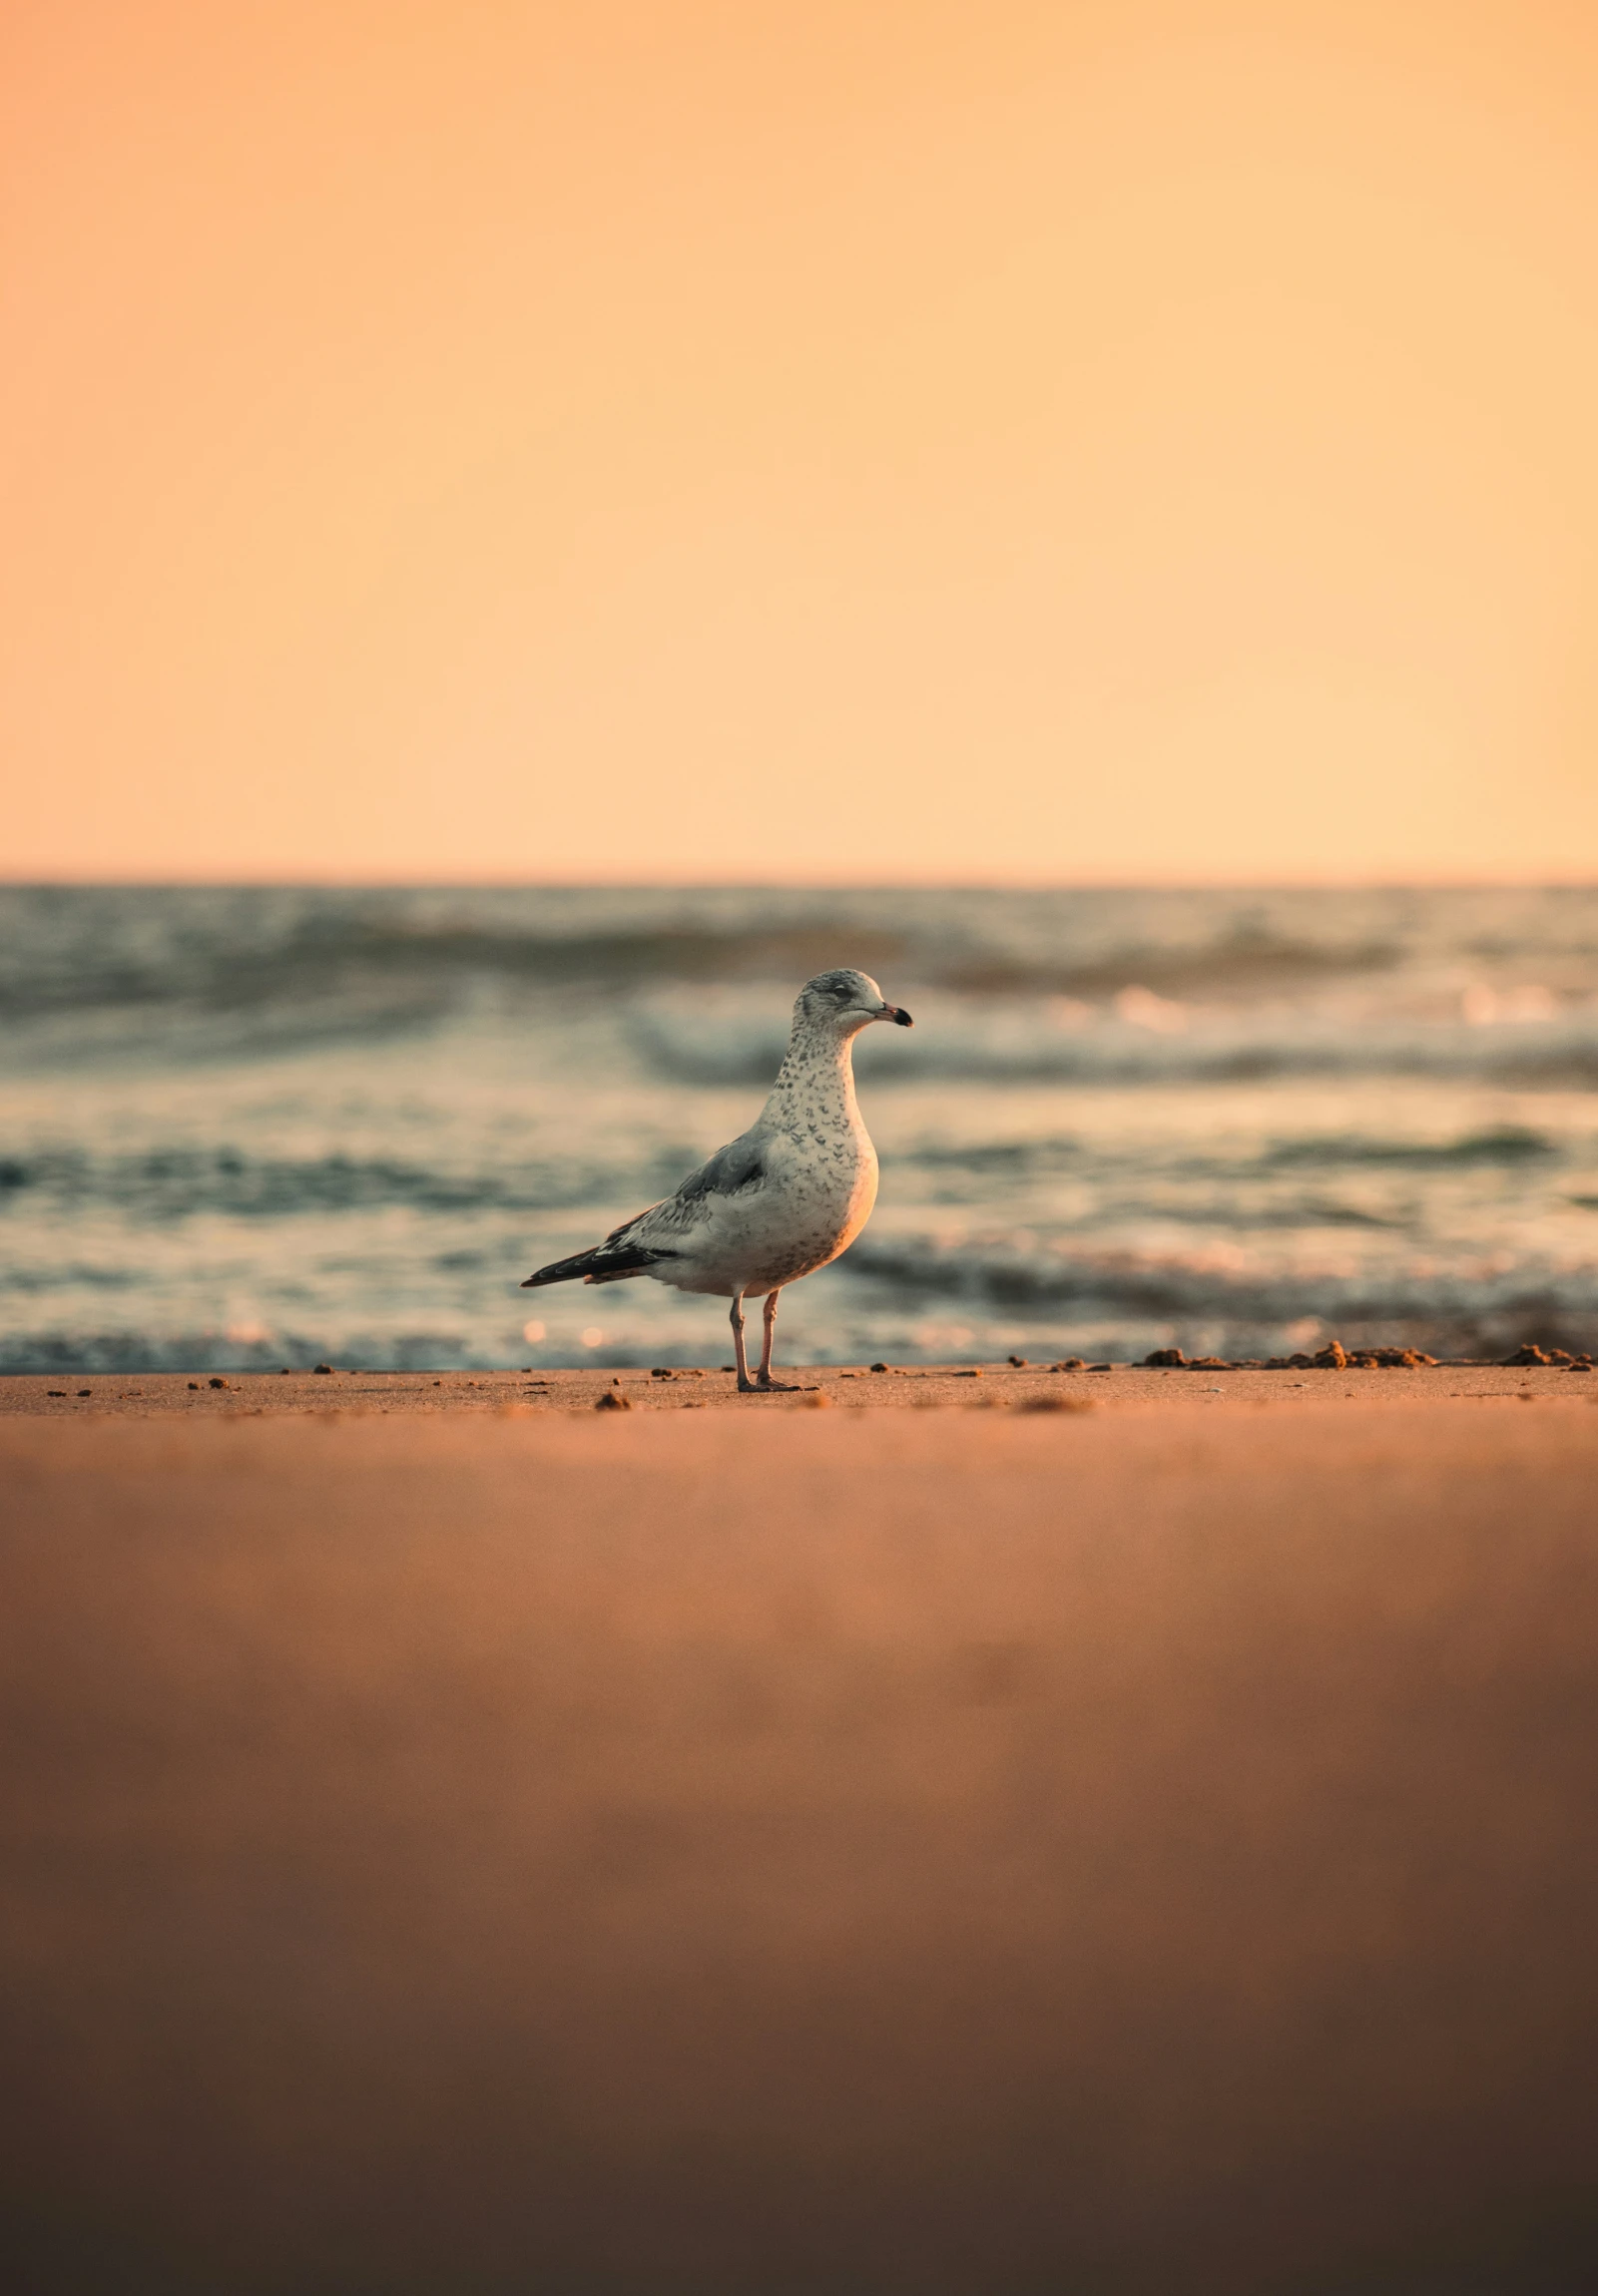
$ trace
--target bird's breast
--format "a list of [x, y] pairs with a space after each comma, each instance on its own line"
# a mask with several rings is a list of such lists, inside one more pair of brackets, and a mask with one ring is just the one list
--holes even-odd
[[868, 1218], [876, 1196], [878, 1171], [876, 1154], [862, 1128], [857, 1132], [795, 1140], [789, 1154], [780, 1159], [756, 1212], [771, 1250], [770, 1267], [761, 1272], [775, 1280], [788, 1280], [822, 1264], [846, 1248]]

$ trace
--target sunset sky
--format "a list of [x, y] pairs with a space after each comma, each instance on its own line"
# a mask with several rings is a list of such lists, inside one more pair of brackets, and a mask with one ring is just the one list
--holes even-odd
[[1137, 880], [1598, 876], [1598, 7], [1588, 0], [9, 0], [0, 25], [5, 542], [0, 609], [0, 875], [106, 877]]

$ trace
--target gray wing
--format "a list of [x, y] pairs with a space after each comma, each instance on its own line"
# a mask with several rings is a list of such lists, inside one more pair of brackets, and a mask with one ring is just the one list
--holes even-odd
[[685, 1178], [673, 1195], [659, 1203], [617, 1235], [649, 1246], [668, 1238], [685, 1238], [714, 1216], [716, 1203], [760, 1184], [765, 1175], [765, 1142], [754, 1131], [718, 1150], [707, 1162]]
[[760, 1183], [765, 1175], [765, 1144], [755, 1131], [724, 1147], [685, 1179], [674, 1193], [614, 1228], [601, 1245], [550, 1264], [524, 1281], [523, 1288], [579, 1279], [592, 1283], [613, 1281], [640, 1274], [657, 1261], [680, 1256], [667, 1238], [683, 1239], [711, 1215], [714, 1198], [730, 1196]]
[[765, 1174], [765, 1142], [753, 1131], [716, 1151], [702, 1166], [683, 1181], [670, 1201], [687, 1205], [696, 1203], [708, 1195], [729, 1195], [758, 1182]]

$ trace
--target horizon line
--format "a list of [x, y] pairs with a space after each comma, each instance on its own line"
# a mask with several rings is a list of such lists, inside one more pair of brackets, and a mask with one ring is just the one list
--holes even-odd
[[1237, 876], [1096, 872], [1074, 876], [1025, 874], [827, 875], [781, 877], [725, 872], [707, 874], [446, 872], [220, 871], [0, 871], [0, 890], [395, 890], [616, 891], [924, 892], [1235, 891], [1598, 891], [1598, 866], [1579, 873], [1549, 869], [1496, 874], [1375, 872], [1244, 873]]

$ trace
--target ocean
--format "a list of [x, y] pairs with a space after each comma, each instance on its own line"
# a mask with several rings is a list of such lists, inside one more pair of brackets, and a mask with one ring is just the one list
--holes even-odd
[[860, 1098], [883, 1167], [876, 1214], [845, 1259], [784, 1294], [779, 1354], [787, 1363], [1139, 1357], [1156, 1347], [1255, 1357], [1341, 1339], [1463, 1357], [1500, 1353], [1527, 1336], [1577, 1349], [1598, 1346], [1598, 892], [1583, 890], [1169, 891], [110, 888], [0, 888], [0, 1365], [12, 1370], [242, 1369], [326, 1362], [372, 1368], [686, 1364], [728, 1360], [726, 1307], [647, 1283], [522, 1293], [519, 1278], [651, 1202], [755, 1116], [780, 1059], [797, 986], [820, 968], [860, 965], [916, 1017], [914, 1033], [873, 1029], [857, 1045]]

